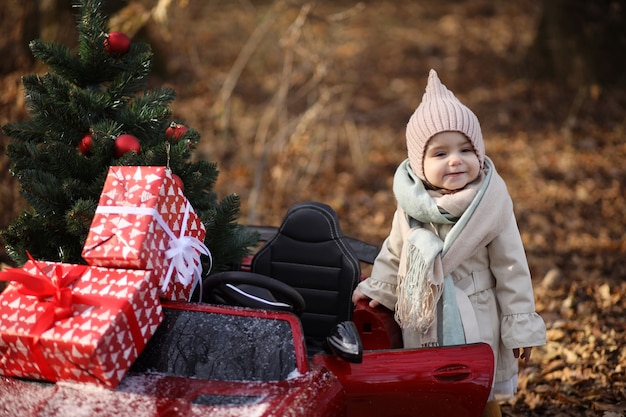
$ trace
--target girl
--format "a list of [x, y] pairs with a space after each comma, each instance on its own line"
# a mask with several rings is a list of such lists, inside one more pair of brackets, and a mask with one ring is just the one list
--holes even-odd
[[391, 230], [373, 267], [371, 277], [361, 282], [353, 293], [353, 302], [369, 298], [371, 308], [381, 304], [395, 312], [395, 317], [402, 329], [405, 348], [483, 342], [489, 343], [494, 351], [496, 368], [493, 389], [483, 416], [501, 416], [497, 401], [510, 400], [517, 389], [518, 357], [529, 362], [532, 347], [545, 344], [546, 336], [545, 324], [536, 312], [530, 274], [508, 191], [492, 162], [486, 155], [479, 121], [473, 112], [459, 101], [440, 81], [435, 71], [431, 70], [422, 102], [411, 117], [406, 128], [408, 159], [401, 163], [394, 176], [393, 190], [398, 204]]

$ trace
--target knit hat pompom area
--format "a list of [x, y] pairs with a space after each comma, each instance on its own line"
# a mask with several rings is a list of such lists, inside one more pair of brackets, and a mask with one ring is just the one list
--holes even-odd
[[409, 162], [413, 171], [420, 179], [425, 180], [423, 166], [424, 154], [428, 140], [438, 133], [446, 131], [456, 131], [464, 134], [470, 141], [478, 157], [480, 166], [483, 166], [485, 155], [485, 149], [479, 121], [474, 113], [457, 99], [455, 95], [442, 84], [435, 70], [431, 68], [422, 101], [409, 119], [406, 129], [406, 136]]

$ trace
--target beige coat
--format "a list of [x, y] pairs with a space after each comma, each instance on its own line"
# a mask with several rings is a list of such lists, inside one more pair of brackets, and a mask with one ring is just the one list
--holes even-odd
[[[535, 311], [534, 295], [525, 253], [514, 215], [511, 213], [510, 221], [499, 236], [486, 246], [478, 248], [474, 255], [459, 265], [451, 274], [456, 287], [466, 294], [473, 309], [478, 327], [478, 334], [466, 334], [466, 341], [482, 341], [491, 345], [496, 359], [496, 369], [495, 382], [509, 381], [516, 378], [518, 370], [517, 360], [513, 355], [512, 349], [543, 345], [546, 341], [545, 323]], [[409, 223], [404, 212], [399, 207], [394, 216], [391, 230], [376, 260], [370, 277], [359, 284], [359, 290], [369, 297], [378, 301], [393, 311], [397, 302], [396, 291], [398, 277], [406, 276], [407, 260], [404, 246], [410, 231]], [[419, 333], [403, 328], [405, 348], [421, 346]], [[450, 229], [452, 225], [429, 225], [423, 225], [434, 232], [443, 240]]]

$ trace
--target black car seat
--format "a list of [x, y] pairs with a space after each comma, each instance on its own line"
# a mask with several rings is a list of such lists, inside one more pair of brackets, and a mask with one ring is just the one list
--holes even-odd
[[268, 276], [283, 282], [296, 289], [304, 298], [305, 308], [301, 318], [309, 356], [323, 349], [323, 343], [333, 327], [341, 321], [351, 320], [354, 307], [351, 301], [351, 295], [360, 278], [360, 266], [359, 259], [340, 229], [337, 214], [330, 206], [317, 202], [303, 202], [290, 207], [276, 234], [262, 246], [252, 260], [251, 272]]

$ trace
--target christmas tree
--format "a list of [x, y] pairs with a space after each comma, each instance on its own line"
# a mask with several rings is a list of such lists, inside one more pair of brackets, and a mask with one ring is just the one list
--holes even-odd
[[[110, 165], [168, 166], [207, 229], [205, 242], [213, 257], [212, 272], [224, 270], [237, 263], [257, 241], [257, 237], [236, 222], [240, 206], [239, 197], [233, 194], [219, 200], [212, 190], [218, 175], [216, 164], [205, 161], [191, 162], [191, 156], [200, 139], [198, 132], [173, 119], [169, 106], [175, 98], [175, 91], [168, 88], [146, 89], [153, 55], [148, 44], [131, 41], [124, 33], [107, 31], [107, 19], [101, 12], [102, 0], [82, 0], [77, 6], [80, 11], [77, 18], [78, 40], [77, 52], [57, 43], [34, 40], [29, 44], [33, 55], [48, 66], [49, 72], [42, 76], [33, 74], [24, 76], [23, 80], [30, 120], [3, 125], [3, 132], [12, 139], [6, 150], [11, 162], [11, 172], [20, 182], [22, 195], [31, 206], [0, 233], [9, 255], [19, 266], [25, 262], [29, 253], [36, 259], [58, 262], [83, 263], [81, 253], [97, 204]], [[208, 258], [203, 260], [205, 274], [208, 269]]]

